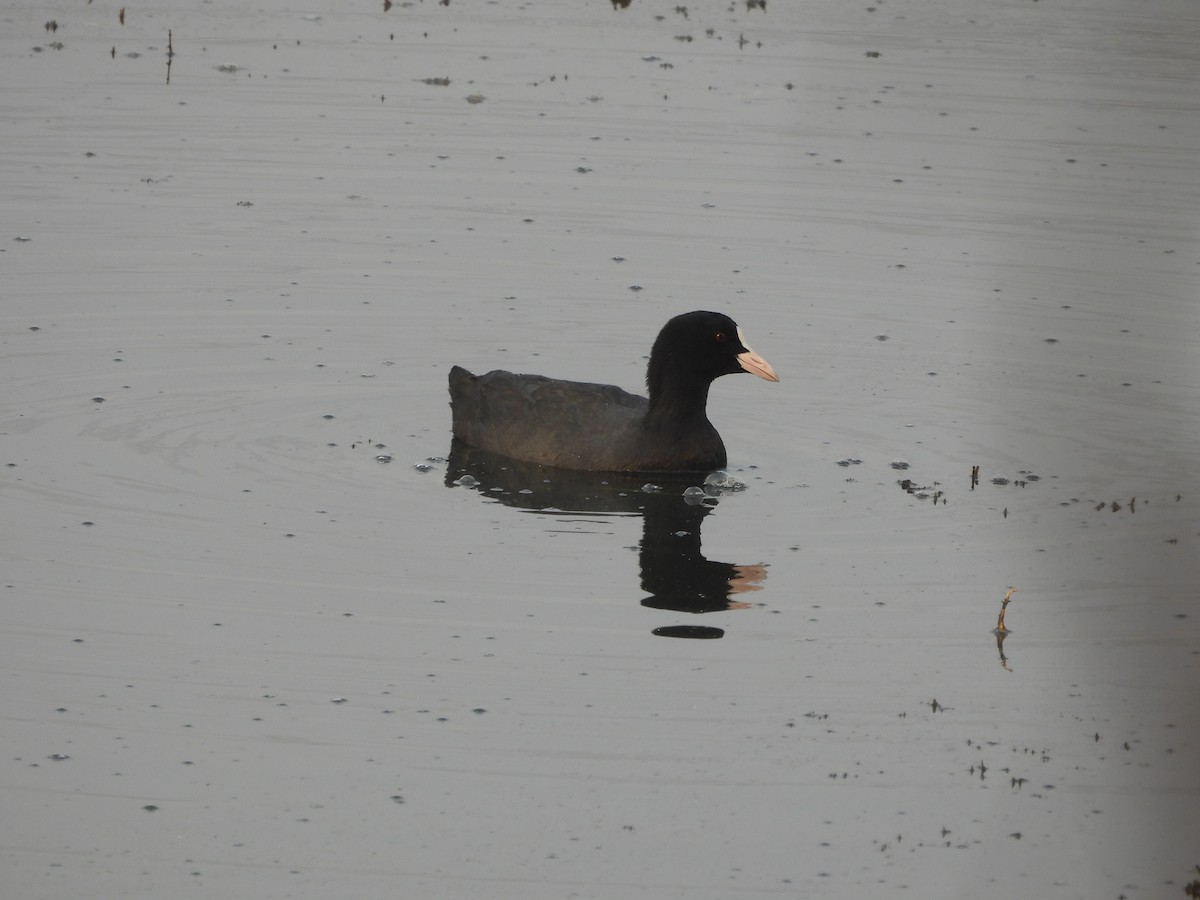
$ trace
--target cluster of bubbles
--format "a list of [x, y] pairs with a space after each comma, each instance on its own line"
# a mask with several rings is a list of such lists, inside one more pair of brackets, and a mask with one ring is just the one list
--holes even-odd
[[[717, 498], [724, 494], [738, 492], [746, 489], [746, 484], [723, 470], [719, 470], [709, 474], [700, 486], [695, 485], [687, 487], [681, 494], [687, 503], [700, 503], [707, 499]], [[663, 492], [663, 486], [652, 483], [647, 483], [642, 486], [641, 490], [646, 493], [659, 493]]]

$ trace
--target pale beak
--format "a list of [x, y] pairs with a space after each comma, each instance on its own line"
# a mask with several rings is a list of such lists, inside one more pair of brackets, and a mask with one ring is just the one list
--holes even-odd
[[766, 380], [779, 383], [779, 378], [769, 363], [763, 358], [749, 348], [745, 352], [738, 354], [737, 359], [739, 364], [743, 370]]
[[743, 370], [766, 380], [776, 382], [780, 380], [769, 363], [763, 358], [753, 351], [746, 342], [740, 326], [737, 330], [739, 340], [746, 349], [743, 353], [737, 355], [737, 360]]

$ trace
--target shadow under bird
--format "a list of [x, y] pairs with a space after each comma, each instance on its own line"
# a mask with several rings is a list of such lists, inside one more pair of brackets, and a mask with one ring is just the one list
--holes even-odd
[[747, 372], [774, 383], [780, 380], [769, 363], [747, 346], [742, 331], [732, 319], [718, 312], [696, 311], [674, 317], [666, 323], [653, 344], [646, 376], [648, 397], [632, 394], [616, 386], [570, 381], [498, 370], [477, 376], [456, 365], [449, 374], [453, 435], [466, 444], [515, 459], [574, 470], [644, 472], [701, 471], [723, 468], [727, 463], [726, 446], [705, 413], [711, 382], [723, 375]]

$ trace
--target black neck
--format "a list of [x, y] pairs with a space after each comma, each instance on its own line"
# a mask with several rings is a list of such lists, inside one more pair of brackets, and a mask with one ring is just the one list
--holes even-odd
[[677, 422], [695, 419], [706, 420], [706, 409], [708, 394], [711, 382], [694, 376], [669, 378], [660, 373], [651, 373], [649, 380], [649, 410], [647, 416], [648, 421], [658, 423]]

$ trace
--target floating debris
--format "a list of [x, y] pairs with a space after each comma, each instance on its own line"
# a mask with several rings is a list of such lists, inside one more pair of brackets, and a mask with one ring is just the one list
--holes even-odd
[[[934, 506], [940, 503], [945, 506], [948, 502], [943, 491], [935, 486], [921, 486], [909, 479], [903, 479], [898, 482], [901, 489], [915, 498], [922, 500], [932, 499]], [[939, 484], [935, 481], [934, 485]]]
[[1010, 588], [1006, 593], [1002, 601], [1002, 606], [1000, 611], [996, 628], [994, 629], [994, 633], [999, 634], [1007, 633], [1008, 631], [1005, 625], [1005, 613], [1011, 597], [1018, 590], [1015, 588]]

